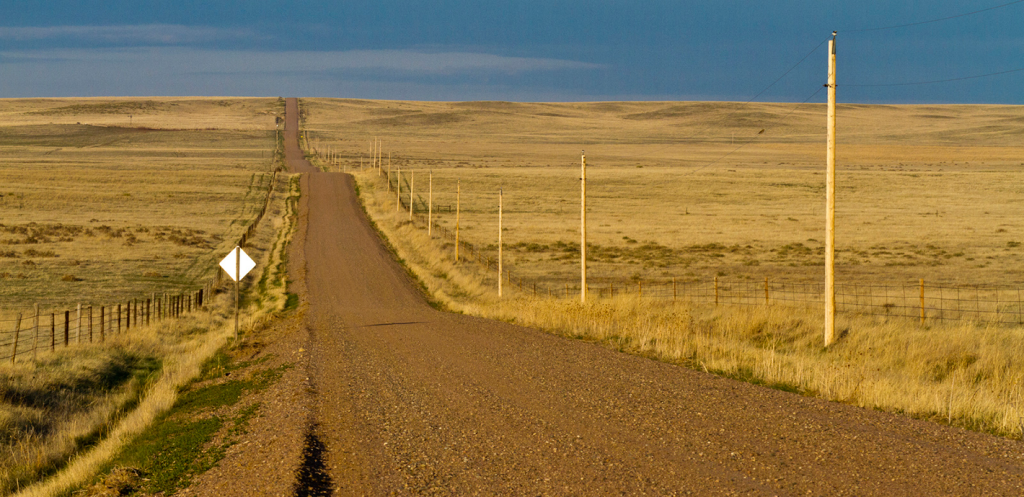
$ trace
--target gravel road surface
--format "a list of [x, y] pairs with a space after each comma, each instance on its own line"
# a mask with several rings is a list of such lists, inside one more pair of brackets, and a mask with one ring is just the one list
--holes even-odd
[[325, 473], [300, 494], [375, 495], [678, 495], [689, 494], [822, 495], [1024, 495], [1024, 444], [1014, 441], [750, 385], [517, 326], [433, 310], [375, 234], [360, 208], [350, 175], [317, 172], [303, 159], [296, 142], [297, 102], [287, 100], [286, 149], [289, 168], [303, 175], [301, 243], [293, 244], [293, 257], [305, 266], [298, 285], [308, 306], [306, 322], [310, 335], [309, 383], [313, 392], [313, 428], [322, 445], [313, 463]]

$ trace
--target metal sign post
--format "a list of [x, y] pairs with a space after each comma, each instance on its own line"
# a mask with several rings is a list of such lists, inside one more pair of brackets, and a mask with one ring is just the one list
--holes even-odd
[[235, 282], [235, 318], [234, 335], [237, 340], [238, 335], [239, 315], [239, 290], [241, 278], [248, 274], [255, 266], [255, 263], [240, 247], [236, 246], [219, 264], [229, 275]]

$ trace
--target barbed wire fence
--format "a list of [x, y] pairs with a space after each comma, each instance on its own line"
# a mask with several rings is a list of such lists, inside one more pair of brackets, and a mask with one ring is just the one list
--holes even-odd
[[[940, 285], [921, 279], [915, 282], [867, 283], [836, 283], [837, 313], [915, 320], [923, 324], [945, 321], [962, 321], [1006, 325], [1024, 325], [1024, 287], [1009, 285]], [[825, 284], [789, 281], [784, 278], [766, 278], [760, 281], [718, 278], [701, 280], [690, 277], [667, 277], [655, 279], [623, 278], [610, 278], [591, 275], [593, 284], [588, 284], [588, 295], [603, 299], [630, 295], [657, 303], [683, 302], [703, 305], [820, 307], [824, 305]], [[503, 264], [505, 288], [518, 293], [519, 297], [579, 299], [580, 289], [578, 277], [554, 282], [551, 278], [537, 279], [521, 276], [507, 261]], [[497, 271], [497, 259], [487, 250], [482, 250], [460, 236], [458, 240], [461, 261], [477, 264], [489, 271]], [[403, 182], [403, 196], [397, 195], [399, 177], [393, 170], [390, 177], [384, 176], [379, 184], [388, 183], [400, 211], [409, 212], [409, 187]], [[427, 229], [427, 200], [418, 195], [413, 198], [415, 205], [411, 218], [418, 228]], [[439, 237], [454, 246], [457, 238], [454, 230], [438, 224], [435, 217], [432, 230]], [[452, 204], [444, 203], [431, 208], [434, 214], [453, 214]]]
[[[36, 360], [40, 354], [89, 343], [101, 343], [126, 335], [135, 329], [171, 319], [177, 319], [208, 307], [210, 297], [223, 289], [224, 281], [222, 271], [216, 270], [214, 275], [197, 287], [176, 292], [129, 297], [114, 303], [77, 305], [72, 309], [61, 307], [45, 308], [36, 303], [31, 310], [17, 312], [11, 317], [0, 319], [0, 364], [14, 364], [18, 361]], [[281, 167], [276, 167], [271, 176], [261, 208], [239, 237], [237, 246], [245, 247], [269, 209]]]

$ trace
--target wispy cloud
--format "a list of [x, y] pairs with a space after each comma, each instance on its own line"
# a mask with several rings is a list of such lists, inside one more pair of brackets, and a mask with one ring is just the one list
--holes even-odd
[[0, 27], [0, 40], [21, 41], [68, 40], [130, 45], [178, 45], [237, 39], [253, 38], [252, 32], [245, 29], [219, 28], [200, 26], [191, 26], [168, 24], [146, 24], [142, 25], [22, 27]]
[[[580, 74], [608, 68], [604, 65], [554, 58], [520, 57], [461, 51], [378, 50], [314, 52], [310, 51], [267, 51], [221, 50], [174, 46], [151, 46], [147, 47], [14, 50], [0, 51], [0, 97], [119, 95], [276, 95], [285, 94], [438, 100], [525, 98], [538, 80], [581, 80]], [[572, 93], [547, 91], [544, 98], [559, 99], [573, 99]]]
[[412, 50], [362, 50], [358, 51], [327, 52], [318, 57], [321, 63], [326, 64], [335, 69], [382, 70], [405, 72], [443, 74], [470, 71], [484, 71], [510, 73], [533, 71], [574, 70], [600, 69], [603, 65], [562, 59], [521, 57], [514, 57], [483, 53], [463, 52], [424, 52]]
[[47, 63], [121, 63], [127, 68], [151, 68], [158, 72], [176, 72], [196, 74], [237, 74], [299, 72], [308, 73], [327, 73], [456, 75], [470, 73], [496, 73], [515, 74], [528, 72], [602, 69], [603, 65], [577, 61], [547, 58], [514, 57], [492, 54], [468, 52], [427, 52], [412, 50], [371, 50], [315, 52], [311, 51], [283, 51], [279, 52], [200, 49], [173, 47], [139, 47], [141, 48], [67, 49], [12, 51], [0, 52], [0, 58], [9, 63]]

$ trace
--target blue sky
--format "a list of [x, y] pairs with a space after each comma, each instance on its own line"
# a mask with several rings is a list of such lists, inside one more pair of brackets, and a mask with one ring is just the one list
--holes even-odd
[[[956, 82], [886, 87], [861, 87], [852, 85], [900, 83], [950, 79], [1024, 68], [1024, 1], [964, 17], [896, 29], [869, 31], [863, 29], [926, 21], [1006, 4], [1012, 0], [859, 1], [716, 0], [712, 1], [475, 1], [461, 0], [349, 2], [189, 1], [45, 0], [29, 2], [9, 1], [0, 6], [0, 97], [191, 95], [307, 96], [439, 100], [579, 101], [602, 100], [749, 100], [809, 53], [809, 57], [756, 101], [804, 101], [822, 86], [826, 75], [824, 39], [838, 29], [839, 100], [843, 102], [886, 103], [1024, 103], [1024, 71]], [[810, 100], [823, 101], [823, 91]]]

